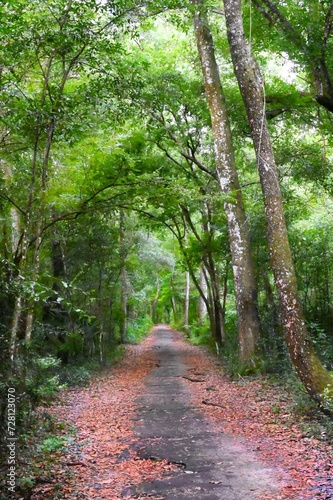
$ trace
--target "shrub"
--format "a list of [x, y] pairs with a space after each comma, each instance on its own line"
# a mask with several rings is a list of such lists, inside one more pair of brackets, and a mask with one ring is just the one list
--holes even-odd
[[130, 321], [128, 324], [127, 333], [127, 341], [130, 343], [137, 343], [149, 332], [153, 325], [151, 318], [147, 315], [140, 317]]

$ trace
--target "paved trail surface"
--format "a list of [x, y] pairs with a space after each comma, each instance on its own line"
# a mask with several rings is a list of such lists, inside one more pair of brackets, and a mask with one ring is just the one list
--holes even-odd
[[213, 428], [199, 411], [191, 402], [189, 389], [185, 378], [187, 370], [184, 343], [180, 341], [180, 334], [172, 331], [166, 327], [160, 326], [155, 333], [155, 339], [152, 349], [156, 356], [157, 365], [146, 378], [144, 392], [137, 401], [138, 407], [135, 430], [138, 439], [135, 447], [139, 456], [156, 460], [165, 459], [179, 465], [179, 469], [170, 477], [128, 488], [122, 492], [124, 498], [139, 498], [151, 495], [157, 498], [170, 500], [175, 499], [245, 500], [265, 498], [265, 494], [278, 498], [281, 485], [278, 480], [278, 471], [268, 467], [259, 462], [255, 454], [241, 437], [224, 434], [222, 422], [220, 428]]

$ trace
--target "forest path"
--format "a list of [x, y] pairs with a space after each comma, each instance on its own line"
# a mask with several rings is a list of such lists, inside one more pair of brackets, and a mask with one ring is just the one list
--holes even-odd
[[62, 431], [67, 438], [69, 426], [74, 432], [68, 451], [52, 462], [51, 478], [38, 479], [30, 500], [80, 500], [161, 499], [278, 500], [322, 500], [333, 499], [333, 457], [330, 443], [307, 435], [298, 424], [299, 417], [289, 410], [292, 400], [287, 391], [262, 377], [231, 380], [224, 374], [217, 359], [203, 347], [196, 347], [185, 341], [182, 334], [160, 324], [139, 345], [128, 345], [120, 363], [93, 378], [87, 387], [70, 389], [64, 392], [61, 401], [48, 410], [59, 420], [66, 423]]
[[167, 499], [188, 499], [192, 498], [216, 500], [233, 500], [254, 499], [265, 492], [265, 499], [270, 492], [277, 499], [281, 484], [276, 478], [276, 470], [263, 465], [245, 443], [242, 437], [224, 433], [222, 423], [219, 429], [208, 422], [193, 404], [186, 381], [203, 382], [200, 366], [190, 377], [186, 375], [190, 367], [186, 363], [187, 352], [185, 343], [178, 332], [173, 332], [169, 328], [161, 326], [155, 329], [154, 343], [151, 347], [157, 358], [157, 365], [146, 378], [144, 393], [137, 401], [137, 422], [135, 432], [138, 438], [135, 448], [140, 457], [155, 460], [166, 460], [171, 463], [179, 465], [179, 471], [173, 473], [171, 477], [140, 484], [124, 491], [124, 496], [151, 495]]

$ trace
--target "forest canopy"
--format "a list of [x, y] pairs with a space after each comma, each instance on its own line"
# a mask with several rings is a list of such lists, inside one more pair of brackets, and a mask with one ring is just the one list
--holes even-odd
[[[199, 0], [162, 2], [53, 0], [3, 1], [0, 7], [0, 192], [1, 214], [0, 255], [0, 328], [1, 390], [4, 394], [9, 383], [21, 394], [22, 418], [63, 382], [61, 374], [68, 365], [82, 366], [94, 359], [107, 364], [120, 343], [137, 341], [155, 323], [167, 323], [185, 331], [194, 342], [211, 344], [233, 373], [282, 372], [292, 365], [311, 397], [330, 415], [333, 410], [333, 303], [333, 251], [332, 228], [333, 163], [332, 2], [266, 0], [209, 2]], [[6, 407], [2, 404], [0, 417], [3, 423]]]

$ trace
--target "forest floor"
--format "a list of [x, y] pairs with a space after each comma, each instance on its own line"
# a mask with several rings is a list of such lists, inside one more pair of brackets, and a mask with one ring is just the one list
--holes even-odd
[[92, 380], [88, 387], [65, 391], [61, 401], [48, 410], [57, 419], [66, 423], [57, 431], [68, 440], [67, 452], [54, 453], [51, 466], [40, 462], [36, 485], [28, 497], [32, 500], [63, 499], [172, 499], [190, 498], [232, 500], [333, 499], [333, 486], [332, 482], [333, 458], [330, 443], [307, 434], [295, 415], [290, 409], [291, 397], [286, 390], [276, 388], [264, 378], [230, 380], [223, 372], [221, 365], [205, 348], [190, 345], [181, 334], [163, 326], [153, 328], [152, 333], [140, 345], [128, 346], [120, 364]]

